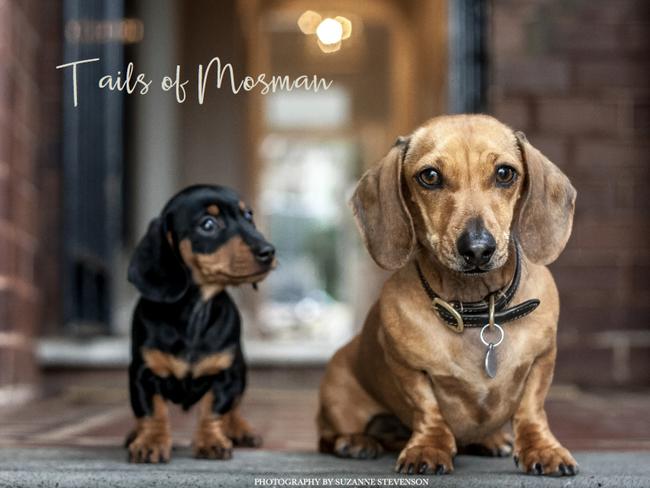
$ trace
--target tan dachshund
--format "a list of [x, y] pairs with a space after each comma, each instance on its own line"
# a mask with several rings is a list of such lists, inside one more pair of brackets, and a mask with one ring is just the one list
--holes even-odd
[[[555, 260], [564, 248], [571, 232], [576, 192], [566, 176], [519, 133], [485, 114], [435, 117], [406, 138], [401, 138], [383, 159], [363, 175], [350, 202], [367, 249], [377, 265], [395, 272], [384, 285], [379, 298], [370, 311], [361, 332], [332, 357], [321, 386], [318, 421], [321, 451], [352, 458], [374, 458], [384, 450], [401, 450], [394, 470], [410, 474], [441, 474], [453, 471], [453, 458], [459, 451], [503, 456], [513, 453], [515, 462], [527, 473], [554, 475], [574, 475], [578, 464], [551, 432], [543, 406], [554, 372], [559, 301], [555, 281], [546, 266]], [[515, 443], [507, 429], [511, 420]]]

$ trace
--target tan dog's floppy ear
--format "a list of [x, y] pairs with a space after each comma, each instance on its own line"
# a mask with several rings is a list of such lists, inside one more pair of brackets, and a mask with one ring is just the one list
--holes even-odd
[[526, 170], [526, 183], [525, 192], [519, 204], [519, 213], [515, 226], [522, 247], [527, 257], [539, 264], [549, 264], [555, 260], [565, 247], [571, 232], [576, 196], [576, 191], [565, 174], [539, 151], [529, 143], [522, 131], [515, 134]]
[[405, 265], [412, 253], [415, 245], [415, 235], [412, 218], [406, 207], [402, 192], [402, 169], [403, 159], [408, 147], [409, 139], [400, 137], [385, 157], [377, 164], [365, 172], [358, 184], [350, 202], [357, 225], [362, 235], [365, 244], [373, 260], [381, 267], [390, 270], [397, 269]]

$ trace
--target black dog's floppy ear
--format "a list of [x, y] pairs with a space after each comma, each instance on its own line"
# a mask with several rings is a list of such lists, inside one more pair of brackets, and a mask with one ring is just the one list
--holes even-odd
[[412, 218], [406, 206], [402, 192], [402, 166], [404, 157], [408, 149], [409, 138], [400, 137], [385, 157], [381, 161], [365, 172], [358, 184], [350, 202], [356, 222], [368, 251], [375, 262], [384, 269], [393, 270], [403, 267], [411, 256], [415, 246], [415, 235]]
[[514, 225], [524, 252], [532, 261], [541, 264], [549, 264], [555, 260], [565, 247], [571, 232], [577, 192], [565, 174], [538, 150], [529, 143], [522, 132], [514, 132], [526, 170], [526, 186], [519, 207], [519, 215]]
[[165, 232], [162, 218], [158, 217], [152, 220], [145, 235], [139, 242], [131, 259], [128, 270], [128, 279], [139, 290], [143, 297], [154, 302], [171, 303], [178, 301], [186, 291], [190, 281], [187, 270], [165, 236]]

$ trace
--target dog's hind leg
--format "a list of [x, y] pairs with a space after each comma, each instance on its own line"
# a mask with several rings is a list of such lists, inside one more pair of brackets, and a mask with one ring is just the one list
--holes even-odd
[[366, 432], [366, 427], [373, 417], [386, 411], [365, 391], [353, 374], [351, 359], [355, 357], [358, 344], [358, 338], [356, 338], [337, 352], [329, 363], [320, 387], [320, 407], [317, 420], [319, 433], [319, 448], [321, 452], [331, 453], [340, 457], [359, 458], [357, 459], [375, 458], [383, 451], [382, 446], [378, 439]]
[[459, 447], [459, 454], [475, 455], [480, 456], [506, 457], [512, 454], [513, 448], [513, 437], [504, 426], [503, 428], [477, 441]]

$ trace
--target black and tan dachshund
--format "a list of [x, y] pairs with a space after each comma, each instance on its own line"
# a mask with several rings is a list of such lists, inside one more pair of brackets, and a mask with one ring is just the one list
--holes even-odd
[[254, 226], [251, 210], [233, 190], [224, 187], [201, 185], [187, 188], [174, 196], [163, 209], [160, 216], [152, 220], [146, 234], [139, 243], [129, 265], [128, 277], [142, 295], [134, 311], [132, 330], [132, 360], [129, 370], [131, 404], [137, 421], [136, 427], [126, 441], [131, 462], [166, 462], [170, 459], [171, 437], [166, 401], [171, 401], [187, 409], [198, 402], [200, 406], [199, 422], [193, 444], [195, 457], [215, 459], [230, 459], [233, 445], [254, 447], [261, 445], [261, 439], [241, 416], [237, 407], [245, 388], [246, 368], [240, 344], [240, 317], [237, 307], [224, 289], [228, 286], [251, 283], [255, 286], [276, 266], [275, 250]]

